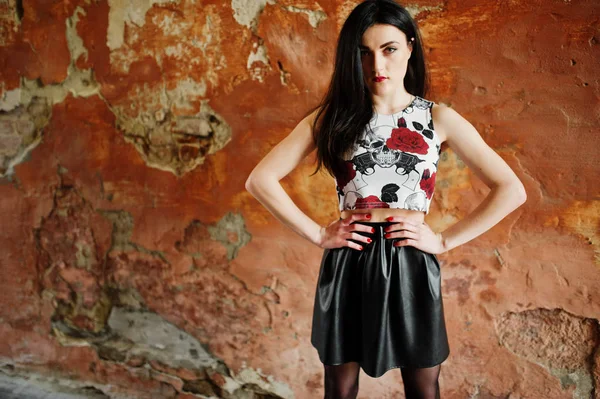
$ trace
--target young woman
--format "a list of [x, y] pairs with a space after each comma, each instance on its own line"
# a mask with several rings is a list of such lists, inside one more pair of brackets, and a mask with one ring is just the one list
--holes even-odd
[[[454, 110], [426, 99], [427, 75], [420, 33], [415, 22], [404, 8], [391, 0], [368, 0], [356, 6], [345, 22], [339, 36], [334, 71], [328, 92], [318, 108], [309, 115], [254, 168], [245, 187], [281, 222], [324, 250], [320, 268], [315, 299], [311, 339], [325, 368], [325, 398], [356, 398], [360, 367], [369, 375], [376, 378], [393, 368], [401, 368], [406, 398], [440, 398], [438, 379], [441, 364], [449, 355], [441, 292], [440, 266], [436, 256], [471, 240], [491, 228], [527, 200], [524, 187], [513, 171], [484, 141], [473, 126]], [[467, 216], [442, 232], [435, 233], [424, 220], [432, 199], [441, 145], [446, 142], [491, 190], [485, 200]], [[320, 226], [300, 210], [285, 192], [279, 182], [316, 148], [319, 171], [322, 167], [335, 176], [341, 217], [326, 226]]]

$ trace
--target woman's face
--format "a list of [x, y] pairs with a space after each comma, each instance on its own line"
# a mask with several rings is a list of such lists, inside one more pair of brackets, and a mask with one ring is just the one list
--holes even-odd
[[394, 92], [400, 87], [403, 88], [405, 76], [409, 59], [412, 51], [412, 42], [407, 42], [407, 38], [405, 34], [393, 25], [383, 24], [376, 24], [367, 29], [363, 35], [360, 48], [361, 52], [361, 58], [365, 81], [370, 90], [373, 95], [383, 95]]

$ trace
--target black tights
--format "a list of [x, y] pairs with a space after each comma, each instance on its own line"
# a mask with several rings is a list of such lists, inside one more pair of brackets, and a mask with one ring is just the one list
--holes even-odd
[[[355, 399], [358, 393], [359, 381], [359, 374], [360, 368], [358, 362], [351, 362], [333, 366], [325, 365], [325, 399]], [[406, 399], [440, 399], [440, 393], [438, 379], [440, 371], [441, 365], [428, 368], [417, 368], [413, 369], [405, 368], [401, 368], [402, 375]]]

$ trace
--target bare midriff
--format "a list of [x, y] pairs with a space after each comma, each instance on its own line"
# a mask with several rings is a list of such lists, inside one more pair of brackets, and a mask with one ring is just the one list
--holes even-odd
[[367, 221], [374, 222], [385, 222], [388, 217], [393, 216], [401, 216], [407, 218], [407, 220], [412, 221], [416, 223], [421, 223], [424, 221], [425, 213], [421, 211], [409, 210], [405, 209], [385, 208], [376, 208], [372, 209], [365, 209], [345, 210], [341, 212], [341, 218], [344, 219], [348, 217], [354, 213], [367, 213], [371, 214], [371, 218]]

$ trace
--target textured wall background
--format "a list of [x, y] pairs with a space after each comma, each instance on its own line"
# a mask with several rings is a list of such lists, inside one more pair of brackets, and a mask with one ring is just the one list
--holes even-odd
[[[293, 128], [324, 91], [331, 71], [336, 34], [356, 1], [233, 0], [229, 2], [193, 0], [0, 0], [0, 371], [8, 376], [35, 375], [39, 381], [53, 377], [56, 388], [103, 398], [134, 393], [141, 398], [316, 398], [322, 394], [322, 367], [310, 342], [312, 304], [321, 251], [282, 226], [244, 190], [244, 182], [254, 165]], [[600, 4], [596, 1], [446, 1], [423, 0], [406, 4], [421, 25], [432, 75], [432, 100], [453, 106], [474, 125], [489, 144], [512, 166], [527, 187], [529, 201], [484, 236], [439, 257], [442, 264], [443, 292], [452, 351], [439, 377], [444, 398], [600, 398], [600, 198], [598, 150], [600, 143]], [[429, 223], [441, 231], [476, 207], [489, 190], [445, 147]], [[323, 225], [338, 217], [333, 179], [323, 174], [308, 178], [315, 165], [310, 157], [282, 183], [301, 208]], [[360, 398], [402, 397], [400, 372], [395, 369], [376, 381], [362, 373]]]

